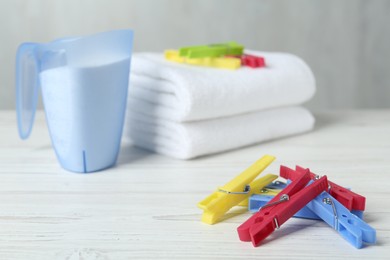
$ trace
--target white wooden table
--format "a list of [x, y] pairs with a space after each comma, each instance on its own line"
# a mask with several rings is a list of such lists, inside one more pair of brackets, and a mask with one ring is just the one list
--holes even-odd
[[[76, 174], [61, 169], [52, 150], [43, 114], [39, 112], [30, 140], [22, 141], [18, 138], [14, 111], [0, 112], [0, 259], [120, 259], [185, 258], [224, 259], [319, 258], [332, 259], [375, 258], [390, 259], [390, 110], [316, 113], [317, 125], [315, 131], [308, 134], [265, 143], [230, 152], [188, 161], [181, 161], [154, 154], [129, 146], [123, 146], [117, 166], [108, 170], [92, 174]], [[292, 167], [296, 164], [307, 167], [318, 174], [325, 174], [334, 182], [350, 187], [367, 198], [365, 220], [377, 230], [377, 244], [358, 250], [350, 245], [327, 225], [319, 221], [299, 219], [290, 219], [259, 247], [255, 248], [249, 243], [240, 242], [236, 232], [237, 226], [249, 217], [251, 213], [235, 214], [224, 222], [211, 226], [200, 222], [201, 210], [196, 207], [197, 202], [228, 181], [264, 154], [274, 154], [278, 159], [265, 172], [277, 173], [280, 163]], [[234, 211], [243, 212], [243, 208]]]

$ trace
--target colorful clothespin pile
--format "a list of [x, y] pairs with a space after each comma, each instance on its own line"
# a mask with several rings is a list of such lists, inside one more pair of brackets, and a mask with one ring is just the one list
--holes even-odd
[[244, 46], [241, 45], [235, 42], [229, 42], [222, 44], [217, 44], [183, 47], [178, 50], [167, 50], [163, 53], [166, 59], [175, 62], [199, 66], [204, 66], [225, 69], [237, 69], [243, 66], [248, 66], [254, 68], [265, 67], [265, 62], [264, 58], [252, 55], [244, 54]]
[[222, 220], [222, 216], [231, 208], [238, 205], [244, 206], [248, 202], [249, 211], [255, 212], [251, 217], [237, 228], [239, 238], [243, 241], [252, 241], [253, 246], [257, 246], [291, 217], [297, 217], [322, 220], [339, 233], [345, 239], [356, 248], [361, 248], [364, 243], [371, 244], [376, 243], [376, 231], [362, 220], [365, 207], [365, 197], [332, 182], [327, 180], [326, 176], [320, 177], [309, 170], [298, 166], [294, 170], [284, 166], [280, 166], [280, 177], [287, 179], [286, 183], [279, 181], [272, 182], [279, 176], [270, 174], [257, 180], [253, 180], [276, 158], [266, 155], [230, 182], [198, 204], [200, 208], [204, 210], [202, 221], [208, 224], [213, 224]]

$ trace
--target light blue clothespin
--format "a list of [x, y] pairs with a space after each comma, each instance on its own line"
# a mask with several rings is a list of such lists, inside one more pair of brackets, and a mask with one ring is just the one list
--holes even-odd
[[[262, 194], [256, 194], [252, 195], [249, 199], [248, 209], [253, 213], [258, 211], [260, 207], [261, 207], [268, 203], [274, 196], [275, 195], [266, 195], [266, 193]], [[307, 206], [298, 211], [294, 216], [294, 217], [319, 220], [322, 219], [314, 213]], [[355, 215], [361, 219], [363, 219], [363, 211], [353, 210], [350, 212]]]
[[363, 245], [363, 243], [367, 243], [372, 244], [376, 243], [376, 230], [370, 226], [361, 219], [352, 213], [328, 193], [324, 192], [306, 205], [310, 210], [336, 230], [340, 235], [356, 248], [361, 248]]

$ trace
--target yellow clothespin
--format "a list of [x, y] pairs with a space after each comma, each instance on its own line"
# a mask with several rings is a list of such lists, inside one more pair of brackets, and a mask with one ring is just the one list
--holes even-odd
[[165, 49], [164, 54], [165, 59], [176, 62], [181, 63], [185, 63], [185, 57], [180, 56], [178, 51], [174, 50], [166, 50]]
[[166, 50], [164, 53], [165, 59], [175, 62], [188, 64], [192, 65], [212, 67], [216, 68], [229, 69], [233, 69], [231, 70], [238, 69], [241, 65], [241, 61], [239, 58], [227, 57], [213, 57], [193, 58], [189, 58], [181, 56], [180, 56], [178, 51], [174, 50]]
[[244, 171], [239, 175], [200, 202], [198, 203], [198, 207], [204, 210], [202, 217], [202, 222], [209, 224], [216, 224], [228, 210], [245, 200], [252, 194], [258, 192], [278, 177], [277, 175], [269, 174], [261, 178], [254, 180], [263, 170], [275, 160], [275, 157], [269, 155], [265, 155]]

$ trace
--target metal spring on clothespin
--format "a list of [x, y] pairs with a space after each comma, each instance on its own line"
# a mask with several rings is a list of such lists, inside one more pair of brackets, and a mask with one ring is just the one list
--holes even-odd
[[218, 191], [221, 192], [229, 194], [247, 194], [249, 193], [251, 188], [250, 185], [245, 185], [244, 190], [241, 192], [237, 192], [227, 191], [219, 188]]
[[284, 194], [280, 197], [279, 201], [278, 201], [264, 205], [263, 207], [260, 207], [258, 211], [259, 211], [265, 208], [269, 207], [285, 202], [289, 200], [289, 195], [285, 194]]
[[334, 225], [334, 229], [337, 230], [337, 226], [338, 220], [337, 211], [335, 206], [331, 198], [327, 197], [323, 199], [323, 203], [327, 204], [332, 206], [332, 208], [335, 220]]

